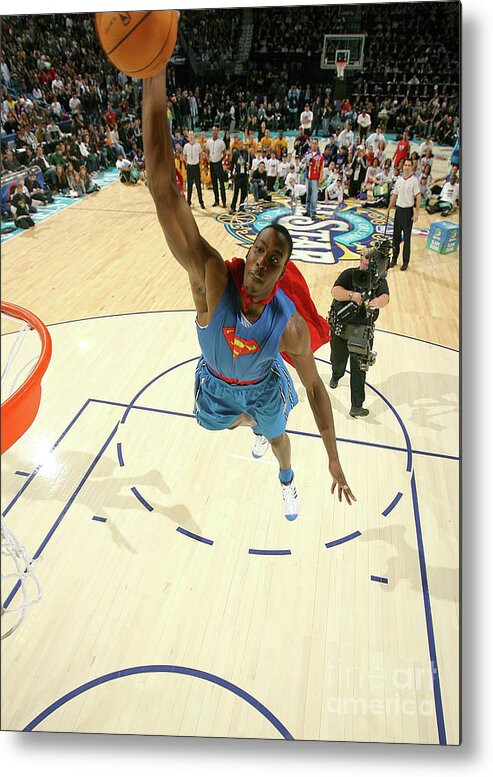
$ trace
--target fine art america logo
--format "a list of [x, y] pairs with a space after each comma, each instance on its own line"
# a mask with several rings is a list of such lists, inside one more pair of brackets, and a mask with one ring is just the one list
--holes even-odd
[[[217, 216], [217, 220], [224, 224], [228, 232], [240, 242], [241, 247], [251, 245], [260, 231], [274, 221], [286, 227], [293, 238], [293, 248], [292, 259], [301, 262], [324, 264], [334, 264], [342, 260], [359, 260], [359, 252], [363, 248], [372, 246], [376, 238], [384, 233], [387, 212], [345, 205], [341, 207], [336, 203], [318, 203], [316, 218], [312, 219], [304, 216], [302, 206], [298, 205], [296, 209], [289, 208], [288, 201], [279, 201], [249, 204], [236, 214], [222, 214]], [[388, 219], [387, 234], [392, 235], [392, 219]], [[413, 234], [426, 235], [428, 230], [413, 230]]]

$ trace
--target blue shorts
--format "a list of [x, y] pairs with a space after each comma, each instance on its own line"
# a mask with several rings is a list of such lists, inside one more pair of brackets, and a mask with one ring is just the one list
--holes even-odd
[[229, 384], [212, 374], [202, 356], [199, 362], [195, 374], [194, 397], [195, 395], [194, 414], [199, 425], [209, 430], [221, 430], [229, 428], [242, 413], [248, 413], [256, 422], [255, 432], [263, 435], [270, 440], [284, 434], [289, 413], [298, 404], [298, 398], [290, 375], [281, 357], [274, 361], [268, 376], [258, 383], [246, 386]]

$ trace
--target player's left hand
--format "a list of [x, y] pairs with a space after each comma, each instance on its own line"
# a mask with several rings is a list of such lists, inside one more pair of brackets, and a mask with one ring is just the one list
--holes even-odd
[[339, 501], [341, 502], [343, 493], [348, 504], [351, 505], [352, 501], [356, 501], [356, 499], [347, 483], [339, 461], [334, 462], [329, 462], [329, 470], [333, 479], [331, 490], [332, 495], [337, 487], [337, 493]]

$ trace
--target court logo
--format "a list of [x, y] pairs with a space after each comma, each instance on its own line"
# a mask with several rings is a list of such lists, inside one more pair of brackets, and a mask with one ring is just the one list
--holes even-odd
[[[386, 211], [331, 203], [318, 203], [316, 219], [304, 217], [301, 204], [291, 209], [288, 200], [281, 199], [270, 203], [257, 203], [246, 206], [236, 214], [220, 214], [216, 218], [239, 243], [242, 248], [251, 245], [260, 231], [274, 221], [286, 227], [293, 238], [293, 248], [292, 259], [301, 262], [331, 265], [341, 261], [359, 261], [359, 253], [363, 247], [371, 248], [377, 238], [383, 234], [385, 229]], [[387, 227], [387, 234], [392, 236], [392, 218]], [[420, 237], [428, 234], [428, 230], [419, 230]]]

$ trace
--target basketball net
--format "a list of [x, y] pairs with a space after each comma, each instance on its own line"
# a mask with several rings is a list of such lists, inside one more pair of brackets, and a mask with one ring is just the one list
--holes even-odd
[[[1, 640], [12, 634], [22, 622], [29, 606], [40, 600], [42, 591], [39, 581], [33, 571], [33, 566], [36, 562], [29, 555], [27, 551], [7, 525], [2, 515], [1, 524]], [[22, 376], [26, 382], [35, 370], [34, 364], [39, 362], [39, 356], [32, 357], [32, 343], [27, 342], [26, 355], [18, 357], [18, 353], [28, 332], [33, 328], [28, 322], [24, 322], [22, 327], [16, 334], [14, 341], [6, 358], [1, 375], [2, 405], [2, 425], [4, 424], [3, 405], [15, 392]], [[4, 310], [4, 303], [2, 303], [2, 322], [6, 319], [12, 320], [12, 316]], [[14, 322], [19, 323], [17, 317]]]
[[[2, 603], [4, 600], [4, 591], [12, 585], [12, 590], [21, 588], [22, 600], [14, 606], [6, 605], [1, 607], [2, 625], [1, 639], [8, 637], [20, 625], [24, 618], [28, 607], [41, 599], [42, 591], [39, 581], [31, 568], [36, 562], [28, 556], [26, 549], [18, 540], [5, 523], [1, 517], [1, 547], [2, 561], [2, 572], [1, 576], [2, 590]], [[12, 571], [7, 573], [7, 567]]]
[[347, 63], [346, 61], [342, 60], [337, 60], [336, 63], [337, 76], [340, 80], [344, 78], [344, 73]]

